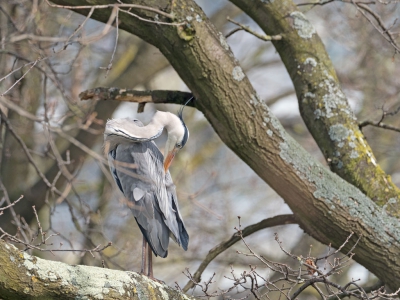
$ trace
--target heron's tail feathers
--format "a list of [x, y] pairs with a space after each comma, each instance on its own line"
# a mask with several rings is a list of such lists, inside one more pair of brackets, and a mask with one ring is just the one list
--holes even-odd
[[179, 233], [180, 234], [176, 235], [171, 231], [170, 232], [170, 237], [180, 246], [187, 252], [189, 240], [189, 236], [186, 230], [184, 224], [180, 221], [182, 220], [178, 219], [178, 223]]
[[180, 226], [180, 235], [181, 245], [184, 250], [187, 251], [189, 242], [189, 236], [185, 228], [183, 222], [182, 225], [182, 230], [181, 227], [181, 223]]

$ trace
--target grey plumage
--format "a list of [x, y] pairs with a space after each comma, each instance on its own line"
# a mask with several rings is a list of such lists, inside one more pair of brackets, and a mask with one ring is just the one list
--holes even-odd
[[[169, 237], [176, 241], [185, 250], [187, 250], [189, 238], [179, 211], [178, 202], [174, 184], [168, 170], [164, 173], [163, 164], [164, 157], [154, 142], [144, 139], [140, 142], [127, 138], [125, 133], [116, 136], [114, 132], [105, 137], [106, 144], [112, 135], [111, 143], [104, 145], [108, 153], [108, 158], [111, 172], [118, 186], [129, 202], [129, 206], [139, 226], [142, 233], [156, 256], [166, 257], [168, 253]], [[140, 121], [136, 120], [130, 125], [141, 127], [143, 126]]]

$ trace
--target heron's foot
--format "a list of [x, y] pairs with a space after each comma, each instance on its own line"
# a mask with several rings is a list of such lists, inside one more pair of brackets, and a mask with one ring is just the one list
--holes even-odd
[[148, 276], [148, 278], [161, 284], [165, 284], [165, 282], [161, 280], [157, 279], [154, 277]]
[[162, 284], [165, 284], [165, 282], [156, 278], [152, 276], [150, 276], [147, 274], [141, 271], [140, 273], [139, 271], [139, 274], [147, 277], [151, 280], [155, 281]]

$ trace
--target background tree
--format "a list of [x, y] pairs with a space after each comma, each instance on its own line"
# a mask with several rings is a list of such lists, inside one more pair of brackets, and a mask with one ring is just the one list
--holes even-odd
[[[206, 3], [201, 4], [211, 19], [193, 1], [134, 2], [154, 9], [120, 6], [95, 7], [106, 2], [57, 0], [52, 2], [68, 7], [52, 6], [46, 2], [9, 2], [1, 6], [2, 49], [0, 58], [4, 66], [1, 83], [2, 125], [2, 187], [5, 201], [11, 202], [23, 194], [25, 198], [12, 207], [19, 218], [6, 209], [0, 219], [3, 230], [13, 235], [17, 224], [19, 238], [31, 244], [37, 233], [28, 229], [35, 217], [31, 205], [36, 205], [43, 228], [49, 232], [61, 232], [60, 236], [52, 238], [54, 245], [67, 242], [71, 248], [95, 249], [98, 244], [114, 243], [99, 254], [107, 267], [123, 269], [138, 268], [139, 256], [132, 257], [133, 248], [140, 248], [130, 213], [110, 197], [115, 197], [100, 149], [104, 120], [112, 116], [119, 103], [115, 101], [77, 101], [79, 93], [96, 86], [144, 89], [184, 89], [168, 62], [197, 98], [193, 105], [202, 112], [222, 141], [283, 199], [293, 213], [290, 223], [296, 222], [309, 235], [324, 243], [339, 247], [354, 232], [342, 251], [348, 251], [358, 241], [354, 258], [394, 291], [400, 286], [399, 278], [399, 190], [393, 182], [397, 183], [398, 121], [395, 117], [398, 110], [398, 49], [395, 18], [399, 5], [379, 1], [367, 4], [355, 1], [322, 5], [281, 1], [234, 1], [217, 5]], [[159, 270], [168, 270], [171, 279], [183, 284], [188, 280], [180, 273], [186, 266], [193, 273], [208, 251], [232, 233], [238, 211], [247, 225], [290, 210], [254, 174], [226, 149], [197, 112], [189, 109], [186, 114], [191, 132], [191, 144], [175, 163], [174, 176], [191, 236], [190, 254], [172, 248], [169, 260], [157, 261]], [[311, 239], [292, 238], [299, 230], [292, 225], [280, 233], [281, 239], [299, 253], [307, 254]], [[277, 254], [270, 232], [264, 232], [250, 238], [266, 258]], [[245, 32], [235, 33], [226, 40], [218, 30], [228, 34], [243, 22], [254, 29], [260, 27], [274, 46]], [[238, 270], [250, 262], [232, 251], [229, 255], [217, 258], [213, 263], [216, 270], [233, 262]], [[59, 258], [71, 263], [101, 264], [101, 260], [93, 260], [89, 254], [79, 256], [67, 255]], [[125, 93], [115, 89], [110, 95], [99, 89], [83, 95], [101, 99]], [[308, 134], [298, 115], [293, 113], [293, 91], [297, 97], [301, 115], [312, 136]], [[187, 94], [176, 93], [177, 97], [167, 98], [169, 102], [182, 103]], [[338, 71], [338, 76], [320, 38], [320, 32]], [[347, 97], [353, 101], [359, 120], [368, 120], [359, 125]], [[141, 40], [121, 31], [110, 30], [112, 25], [138, 36]], [[238, 25], [226, 24], [227, 15], [235, 18]], [[313, 257], [326, 249], [313, 246]], [[322, 154], [327, 163], [324, 167], [316, 161]], [[274, 105], [279, 121], [270, 110], [268, 104]], [[393, 133], [383, 132], [382, 127], [392, 129]], [[107, 25], [92, 22], [89, 18], [101, 21]], [[290, 77], [284, 75], [282, 61]], [[158, 96], [149, 101], [163, 102]], [[216, 285], [227, 284], [217, 279]], [[289, 222], [283, 217], [281, 225]], [[225, 272], [217, 272], [221, 279]], [[311, 156], [300, 144], [315, 156]]]

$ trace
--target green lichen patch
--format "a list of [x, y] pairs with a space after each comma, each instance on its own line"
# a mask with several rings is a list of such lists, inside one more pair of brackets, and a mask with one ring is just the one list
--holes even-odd
[[354, 120], [356, 119], [353, 113], [348, 104], [347, 99], [340, 88], [336, 84], [332, 76], [328, 76], [328, 78], [320, 82], [319, 87], [325, 90], [325, 92], [322, 97], [323, 106], [320, 108], [325, 110], [325, 117], [330, 118], [336, 116], [342, 113], [344, 113], [349, 116]]
[[178, 36], [182, 39], [186, 41], [191, 41], [195, 36], [195, 29], [190, 25], [192, 24], [188, 23], [187, 24], [179, 26], [177, 26], [177, 30]]
[[[339, 208], [348, 211], [354, 222], [359, 222], [369, 229], [374, 236], [379, 238], [385, 246], [400, 245], [400, 220], [389, 215], [359, 190], [345, 181], [341, 178], [313, 160], [308, 153], [295, 142], [287, 133], [282, 134], [283, 140], [280, 146], [280, 157], [294, 168], [300, 177], [313, 185], [315, 189], [314, 194], [315, 198], [323, 201], [331, 211]], [[335, 134], [335, 139], [340, 140], [345, 139], [350, 133], [344, 130], [339, 130]]]
[[331, 126], [329, 131], [329, 135], [332, 141], [338, 142], [345, 141], [350, 134], [351, 131], [343, 125], [341, 124], [336, 124]]

